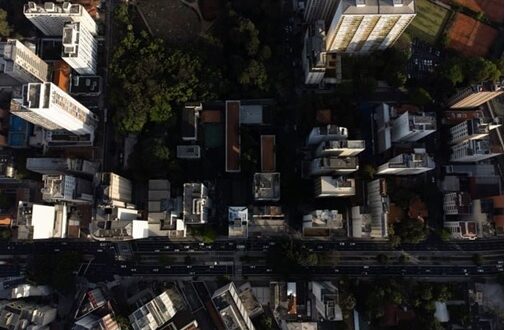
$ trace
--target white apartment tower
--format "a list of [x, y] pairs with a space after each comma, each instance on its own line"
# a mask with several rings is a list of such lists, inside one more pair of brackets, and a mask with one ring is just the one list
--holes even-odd
[[465, 142], [452, 146], [451, 149], [452, 153], [451, 154], [450, 161], [455, 162], [476, 162], [500, 155], [504, 152], [499, 146], [491, 144], [488, 138], [481, 139], [477, 139], [469, 140]]
[[377, 179], [367, 183], [367, 198], [369, 211], [371, 220], [370, 224], [371, 228], [370, 237], [377, 238], [384, 238], [388, 237], [388, 226], [389, 204], [389, 197], [387, 194], [387, 187], [385, 179]]
[[91, 33], [87, 30], [85, 26], [79, 22], [67, 22], [63, 28], [62, 47], [62, 59], [70, 65], [74, 70], [83, 75], [91, 75], [96, 74], [98, 45], [97, 41]]
[[340, 177], [323, 176], [317, 177], [314, 181], [314, 193], [316, 198], [323, 197], [345, 197], [354, 196], [356, 191], [354, 178]]
[[311, 85], [314, 84], [319, 84], [324, 78], [326, 70], [326, 60], [327, 62], [325, 39], [326, 37], [324, 21], [319, 20], [308, 26], [304, 39], [304, 45], [302, 53], [302, 62], [304, 70], [305, 84]]
[[43, 82], [47, 81], [48, 73], [48, 65], [30, 49], [18, 40], [14, 39], [8, 39], [8, 40], [0, 43], [0, 85], [2, 85], [4, 80], [1, 76], [7, 76], [14, 80], [19, 84], [22, 84], [34, 82]]
[[46, 2], [42, 5], [41, 5], [31, 1], [24, 5], [24, 15], [41, 31], [47, 36], [61, 36], [63, 33], [63, 28], [66, 22], [79, 22], [88, 31], [93, 35], [97, 35], [97, 25], [93, 19], [82, 5], [78, 4], [72, 4], [69, 2], [64, 2], [61, 4], [57, 4], [53, 2]]
[[335, 52], [351, 54], [364, 54], [372, 52], [376, 50], [384, 50], [394, 43], [412, 21], [416, 15], [415, 11], [414, 0], [342, 0], [339, 4], [331, 24], [327, 33], [326, 46], [328, 52]]
[[49, 81], [45, 83], [30, 83], [23, 86], [22, 98], [18, 99], [12, 99], [11, 104], [11, 113], [48, 130], [66, 130], [78, 135], [87, 135], [94, 136], [94, 130], [98, 121], [97, 116], [57, 86]]
[[435, 163], [432, 158], [432, 157], [428, 155], [424, 149], [414, 149], [414, 153], [406, 153], [400, 154], [394, 157], [384, 164], [380, 165], [377, 170], [377, 175], [415, 175], [419, 174], [435, 169]]
[[335, 13], [335, 11], [337, 6], [338, 0], [307, 0], [305, 6], [304, 18], [306, 23], [313, 23], [318, 20], [323, 20], [328, 27]]
[[391, 136], [392, 142], [415, 142], [435, 132], [437, 128], [436, 121], [436, 116], [432, 113], [422, 113], [414, 114], [407, 112], [405, 112], [392, 121]]

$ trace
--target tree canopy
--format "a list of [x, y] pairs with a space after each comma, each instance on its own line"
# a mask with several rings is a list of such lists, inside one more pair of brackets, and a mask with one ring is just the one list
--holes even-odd
[[405, 219], [394, 225], [396, 226], [394, 230], [396, 234], [400, 239], [402, 243], [411, 243], [416, 244], [420, 242], [425, 240], [427, 236], [427, 231], [423, 222], [416, 219]]
[[12, 33], [12, 29], [9, 24], [7, 20], [7, 11], [4, 11], [6, 10], [0, 8], [0, 37], [8, 37]]

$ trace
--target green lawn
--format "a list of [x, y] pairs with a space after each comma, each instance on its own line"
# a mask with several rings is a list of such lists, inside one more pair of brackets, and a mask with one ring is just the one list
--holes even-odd
[[413, 37], [416, 37], [429, 43], [434, 44], [442, 31], [450, 14], [448, 10], [427, 0], [417, 0], [416, 3], [417, 15], [406, 31]]

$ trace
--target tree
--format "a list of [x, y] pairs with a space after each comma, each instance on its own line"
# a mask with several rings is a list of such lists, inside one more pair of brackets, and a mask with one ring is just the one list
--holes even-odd
[[464, 62], [463, 64], [460, 58], [454, 57], [449, 60], [441, 65], [439, 72], [442, 77], [450, 81], [455, 86], [463, 82], [465, 78], [463, 70], [464, 70]]
[[251, 60], [241, 73], [239, 77], [239, 81], [241, 85], [248, 86], [252, 86], [256, 87], [261, 90], [266, 90], [267, 75], [266, 70], [264, 64], [256, 60]]
[[32, 281], [39, 284], [48, 285], [64, 293], [70, 293], [75, 287], [75, 276], [73, 272], [76, 271], [79, 264], [82, 260], [82, 255], [76, 252], [67, 252], [56, 255], [35, 255], [28, 264], [27, 271], [27, 277]]
[[12, 32], [12, 29], [9, 25], [7, 19], [7, 12], [3, 9], [0, 8], [0, 37], [9, 37]]
[[269, 316], [265, 316], [267, 315], [263, 314], [260, 319], [258, 323], [257, 329], [260, 330], [269, 330], [273, 329], [274, 322], [272, 318]]
[[410, 257], [408, 255], [404, 254], [403, 254], [401, 255], [400, 255], [399, 259], [399, 263], [404, 264], [410, 261]]
[[479, 83], [485, 81], [495, 81], [499, 79], [502, 73], [495, 63], [481, 57], [473, 57], [465, 59], [465, 64], [464, 66], [466, 81], [471, 84], [475, 83]]
[[411, 243], [416, 244], [420, 242], [425, 240], [427, 236], [427, 231], [423, 222], [416, 219], [404, 219], [395, 225], [395, 232], [400, 238], [402, 243]]
[[376, 173], [376, 171], [375, 167], [369, 164], [364, 164], [366, 165], [360, 166], [360, 170], [359, 170], [362, 177], [367, 181], [372, 180], [374, 177]]
[[451, 239], [452, 235], [450, 231], [446, 228], [442, 228], [442, 229], [438, 231], [438, 236], [439, 236], [441, 240], [445, 241], [449, 241]]
[[416, 105], [420, 106], [424, 106], [429, 104], [432, 103], [432, 98], [428, 91], [422, 88], [416, 88], [410, 92], [409, 95], [410, 102]]
[[116, 314], [114, 317], [114, 319], [117, 323], [119, 325], [120, 329], [131, 329], [131, 324], [128, 319], [128, 318], [122, 315]]

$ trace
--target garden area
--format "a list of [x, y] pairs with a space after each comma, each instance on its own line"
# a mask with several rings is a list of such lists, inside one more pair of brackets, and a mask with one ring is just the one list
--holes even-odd
[[414, 38], [418, 38], [431, 44], [435, 44], [440, 36], [443, 32], [446, 24], [450, 16], [450, 11], [428, 0], [416, 0], [417, 14], [410, 26], [407, 28], [407, 32]]

